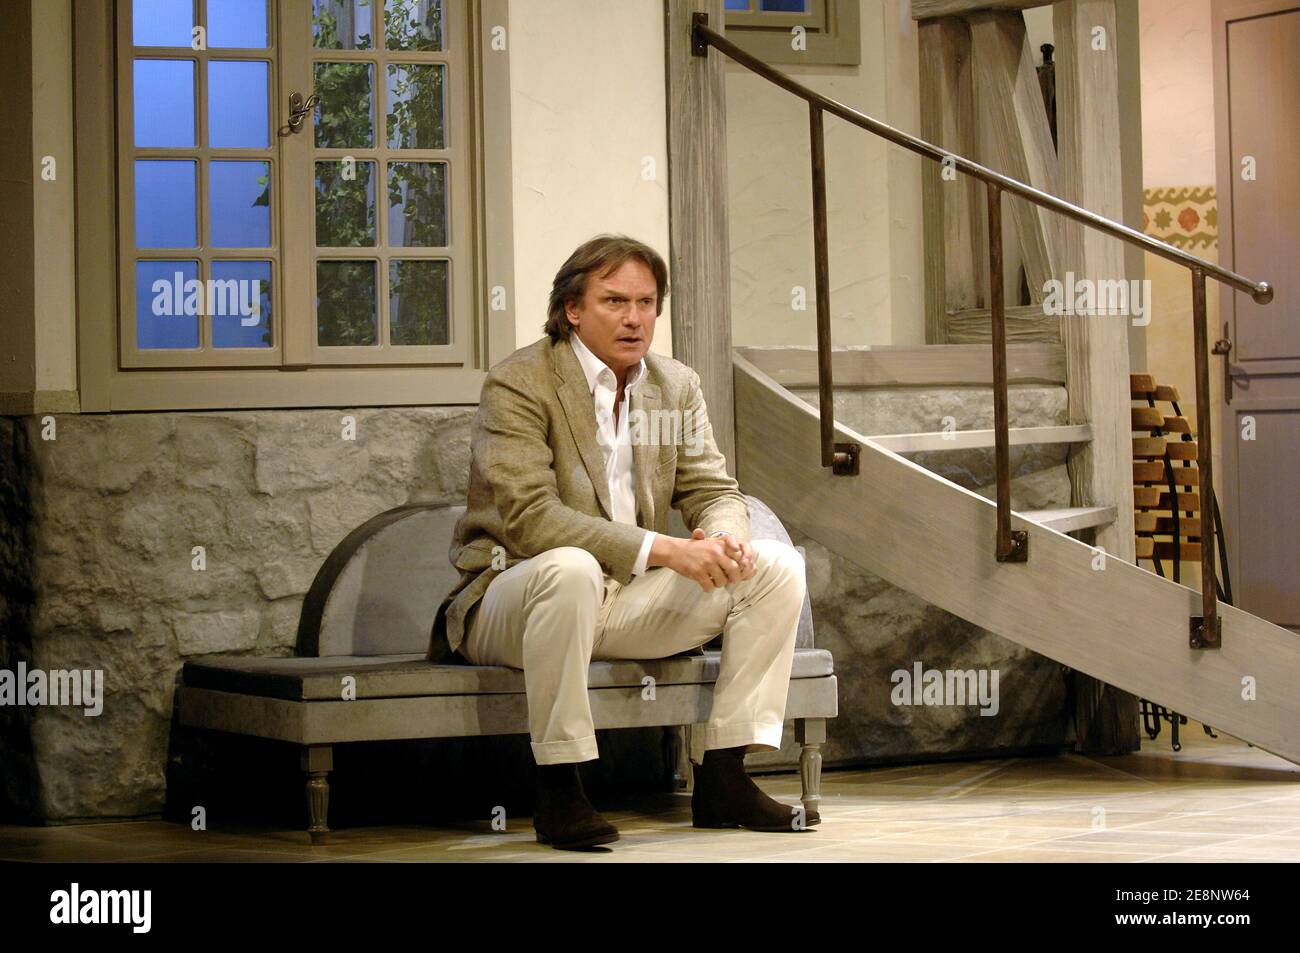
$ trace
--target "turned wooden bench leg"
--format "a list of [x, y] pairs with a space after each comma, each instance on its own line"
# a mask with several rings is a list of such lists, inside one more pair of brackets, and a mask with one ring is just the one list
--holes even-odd
[[303, 746], [301, 753], [301, 768], [307, 776], [306, 791], [309, 819], [308, 831], [312, 845], [324, 844], [329, 830], [327, 823], [329, 791], [328, 784], [328, 774], [332, 769], [332, 747], [328, 745]]
[[821, 799], [821, 772], [822, 762], [821, 747], [826, 739], [826, 720], [822, 718], [795, 719], [795, 741], [801, 745], [800, 770], [802, 789], [801, 799], [807, 819], [819, 818], [819, 806]]

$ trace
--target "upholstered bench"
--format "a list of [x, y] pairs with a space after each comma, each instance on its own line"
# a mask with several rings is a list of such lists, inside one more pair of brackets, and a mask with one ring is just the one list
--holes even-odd
[[[177, 695], [179, 723], [189, 729], [209, 729], [298, 744], [306, 780], [311, 842], [322, 843], [327, 833], [328, 775], [332, 768], [332, 745], [350, 742], [528, 734], [524, 672], [504, 666], [436, 665], [425, 658], [433, 617], [459, 575], [447, 559], [453, 528], [465, 507], [440, 504], [403, 506], [378, 515], [349, 534], [324, 561], [302, 605], [295, 658], [212, 656], [185, 662]], [[721, 635], [702, 650], [657, 660], [592, 661], [589, 674], [589, 697], [596, 729], [663, 726], [666, 784], [674, 791], [691, 786], [691, 761], [701, 762], [703, 731], [689, 730], [707, 721], [720, 662]], [[804, 599], [785, 715], [794, 721], [801, 757], [802, 802], [808, 815], [818, 810], [824, 721], [837, 715], [837, 688], [830, 652], [814, 648], [810, 604]], [[791, 542], [783, 526], [764, 503], [750, 496], [751, 536]], [[672, 512], [672, 533], [689, 537], [676, 510]], [[653, 702], [645, 699], [647, 679], [654, 679]]]

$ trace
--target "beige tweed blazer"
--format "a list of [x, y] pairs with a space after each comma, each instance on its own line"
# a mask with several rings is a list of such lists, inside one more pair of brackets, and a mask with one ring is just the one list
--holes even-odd
[[595, 555], [607, 575], [627, 584], [646, 529], [666, 534], [669, 507], [679, 509], [687, 528], [701, 527], [709, 533], [725, 529], [743, 541], [751, 540], [748, 505], [713, 438], [697, 372], [675, 359], [650, 352], [645, 355], [646, 373], [632, 389], [628, 415], [633, 437], [633, 464], [638, 527], [612, 520], [612, 508], [596, 426], [593, 399], [580, 364], [568, 340], [554, 343], [547, 337], [514, 352], [489, 370], [472, 427], [467, 509], [455, 528], [448, 556], [461, 577], [437, 610], [427, 657], [436, 662], [463, 662], [455, 652], [463, 641], [469, 616], [495, 576], [520, 561], [559, 546], [577, 546]]

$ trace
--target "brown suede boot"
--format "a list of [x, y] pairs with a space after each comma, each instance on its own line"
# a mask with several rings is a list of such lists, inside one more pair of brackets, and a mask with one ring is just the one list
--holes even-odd
[[821, 818], [806, 817], [801, 826], [798, 822], [799, 810], [768, 797], [753, 781], [744, 770], [745, 745], [732, 748], [706, 750], [703, 763], [696, 768], [692, 804], [693, 826], [701, 828], [727, 828], [742, 827], [756, 831], [775, 832], [800, 831]]
[[605, 820], [589, 803], [582, 788], [577, 763], [538, 765], [537, 798], [534, 813], [534, 823], [537, 843], [552, 845], [556, 849], [579, 850], [617, 841], [620, 836], [616, 828]]

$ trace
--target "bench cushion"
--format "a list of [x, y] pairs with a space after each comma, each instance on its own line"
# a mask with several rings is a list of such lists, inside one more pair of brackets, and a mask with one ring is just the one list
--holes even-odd
[[[186, 686], [257, 696], [308, 701], [333, 701], [341, 699], [343, 677], [354, 676], [356, 699], [492, 693], [525, 694], [524, 672], [506, 666], [434, 665], [421, 653], [383, 656], [332, 656], [320, 658], [277, 658], [234, 656], [213, 656], [185, 662], [182, 677]], [[594, 660], [589, 667], [588, 685], [590, 689], [641, 685], [644, 677], [652, 676], [658, 684], [705, 684], [717, 681], [722, 653], [706, 649], [702, 654], [645, 660]], [[800, 648], [795, 651], [791, 677], [795, 679], [823, 677], [833, 673], [832, 654], [824, 649]]]

